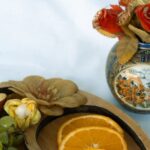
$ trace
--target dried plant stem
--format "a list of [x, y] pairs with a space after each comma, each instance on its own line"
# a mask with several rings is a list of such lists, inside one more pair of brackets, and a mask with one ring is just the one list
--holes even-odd
[[128, 25], [130, 26], [128, 26], [130, 30], [134, 32], [137, 36], [139, 36], [142, 41], [148, 43], [150, 43], [150, 34], [149, 34], [146, 32], [142, 30], [137, 28], [134, 26], [130, 24]]
[[130, 37], [132, 38], [136, 38], [135, 33], [134, 35], [134, 31], [133, 33], [127, 26], [123, 26], [121, 27], [125, 34]]

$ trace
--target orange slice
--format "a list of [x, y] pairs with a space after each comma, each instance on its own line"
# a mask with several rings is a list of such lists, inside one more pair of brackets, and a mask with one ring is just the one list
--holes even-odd
[[[84, 150], [96, 150], [94, 149], [96, 148], [88, 148], [86, 149]], [[106, 150], [104, 149], [96, 149], [97, 150]]]
[[64, 123], [60, 128], [58, 132], [58, 144], [62, 143], [61, 142], [66, 136], [67, 135], [71, 132], [79, 128], [86, 127], [94, 126], [101, 127], [107, 127], [113, 129], [122, 135], [123, 135], [123, 131], [122, 129], [115, 121], [108, 117], [101, 115], [91, 115], [93, 114], [89, 115], [80, 116], [72, 118]]
[[65, 137], [60, 145], [58, 150], [90, 150], [88, 149], [97, 150], [127, 150], [127, 145], [123, 137], [117, 132], [112, 129], [111, 129], [104, 127], [86, 127], [84, 128], [80, 128], [75, 130], [70, 133]]

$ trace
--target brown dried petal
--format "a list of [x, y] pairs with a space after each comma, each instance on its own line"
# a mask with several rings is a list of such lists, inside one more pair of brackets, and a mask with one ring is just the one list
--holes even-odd
[[0, 84], [0, 88], [7, 88], [12, 86], [8, 83], [10, 82], [1, 82]]
[[51, 104], [46, 101], [42, 99], [38, 99], [35, 97], [30, 93], [25, 93], [26, 97], [30, 98], [34, 100], [39, 104], [37, 105], [49, 106]]
[[1, 87], [5, 85], [7, 85], [7, 88], [12, 91], [22, 96], [24, 96], [24, 93], [29, 90], [25, 87], [27, 86], [24, 86], [22, 82], [16, 81], [8, 81], [7, 83], [5, 82], [1, 83], [2, 86]]
[[60, 81], [64, 79], [58, 78], [50, 78], [52, 79], [47, 79], [46, 82], [47, 84], [52, 85], [57, 81]]
[[57, 97], [62, 98], [67, 96], [71, 96], [72, 95], [78, 91], [78, 89], [77, 85], [73, 82], [69, 80], [58, 80], [56, 81], [51, 85], [54, 86], [58, 91], [56, 95]]
[[28, 90], [27, 89], [21, 82], [17, 81], [7, 81], [9, 82], [4, 82], [0, 83], [0, 88], [12, 88], [10, 90], [14, 89], [14, 93], [16, 91], [19, 91], [16, 93], [23, 95], [24, 92]]
[[23, 81], [23, 84], [26, 85], [27, 89], [28, 88], [30, 92], [31, 93], [35, 95], [39, 94], [38, 93], [38, 89], [44, 81], [45, 79], [43, 77], [39, 76], [30, 76], [26, 77]]
[[54, 94], [55, 96], [58, 91], [52, 84], [53, 83], [48, 80], [44, 80], [38, 88], [38, 93], [36, 95], [38, 98], [48, 100], [46, 101], [51, 101], [54, 96]]
[[38, 99], [34, 99], [39, 105], [48, 106], [50, 106], [50, 103], [44, 100]]
[[63, 107], [72, 108], [77, 107], [81, 105], [84, 105], [87, 101], [86, 97], [78, 93], [77, 93], [72, 96], [65, 97], [60, 99], [56, 101], [54, 101], [50, 104], [60, 105], [59, 106]]
[[10, 88], [8, 89], [19, 95], [23, 97], [25, 96], [24, 92], [21, 91], [17, 89], [13, 88]]
[[64, 112], [62, 107], [58, 106], [54, 106], [50, 107], [40, 106], [39, 108], [42, 113], [46, 115], [57, 116], [62, 115]]
[[33, 93], [25, 93], [25, 96], [29, 98], [34, 100], [37, 99], [34, 95], [31, 94]]

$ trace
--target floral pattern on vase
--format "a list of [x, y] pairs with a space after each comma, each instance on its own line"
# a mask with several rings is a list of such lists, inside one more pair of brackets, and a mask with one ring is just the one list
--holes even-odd
[[123, 105], [132, 110], [140, 112], [150, 112], [150, 44], [140, 43], [139, 42], [139, 47], [138, 51], [134, 57], [127, 63], [123, 65], [119, 64], [116, 53], [116, 45], [113, 47], [108, 57], [106, 69], [107, 80], [109, 85], [112, 92], [115, 96]]

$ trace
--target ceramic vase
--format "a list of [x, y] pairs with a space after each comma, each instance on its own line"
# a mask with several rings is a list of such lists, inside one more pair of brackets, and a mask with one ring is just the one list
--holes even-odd
[[118, 59], [116, 53], [116, 46], [117, 44], [112, 48], [110, 52], [107, 60], [106, 71], [106, 75], [108, 83], [109, 86], [113, 94], [120, 103], [127, 108], [136, 112], [149, 112], [150, 114], [150, 43], [139, 43], [138, 46], [138, 50], [131, 60], [123, 65], [121, 65], [118, 61]]

